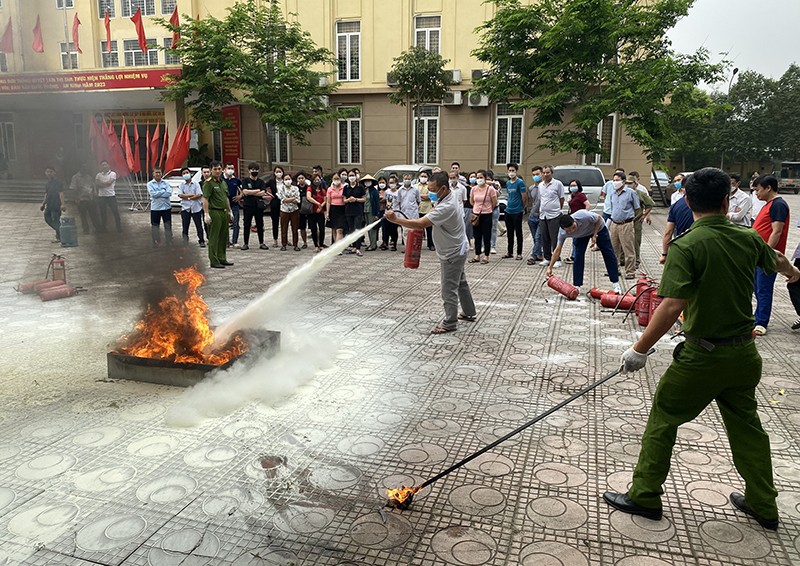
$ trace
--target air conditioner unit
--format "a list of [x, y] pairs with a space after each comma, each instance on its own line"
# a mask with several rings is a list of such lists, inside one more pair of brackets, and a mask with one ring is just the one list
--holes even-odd
[[471, 72], [471, 80], [474, 82], [486, 76], [487, 72], [487, 70], [483, 69], [473, 69]]
[[462, 79], [461, 78], [461, 73], [460, 69], [452, 69], [454, 70], [449, 70], [448, 73], [450, 73], [451, 77], [451, 84], [455, 84], [456, 85], [461, 84]]
[[320, 97], [319, 95], [319, 103], [320, 107], [329, 107], [330, 103], [329, 96], [325, 95], [321, 95]]
[[448, 91], [444, 96], [442, 102], [443, 105], [462, 105], [463, 101], [462, 92], [458, 91]]
[[487, 107], [489, 104], [489, 96], [476, 93], [470, 93], [468, 99], [468, 105], [471, 107]]
[[321, 75], [319, 78], [319, 86], [326, 86], [329, 84], [329, 80], [327, 75]]
[[397, 86], [398, 82], [397, 78], [394, 73], [390, 72], [387, 72], [386, 79], [387, 85], [390, 86]]

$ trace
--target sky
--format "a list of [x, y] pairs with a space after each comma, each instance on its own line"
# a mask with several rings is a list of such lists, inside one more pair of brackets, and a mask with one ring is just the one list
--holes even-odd
[[[670, 32], [673, 48], [680, 53], [692, 53], [702, 46], [708, 49], [714, 62], [726, 59], [732, 62], [728, 72], [728, 79], [733, 68], [738, 67], [740, 71], [753, 70], [777, 80], [792, 62], [800, 63], [800, 0], [697, 0], [686, 17]], [[719, 85], [715, 87], [725, 89], [727, 85]], [[752, 31], [756, 34], [748, 36]]]

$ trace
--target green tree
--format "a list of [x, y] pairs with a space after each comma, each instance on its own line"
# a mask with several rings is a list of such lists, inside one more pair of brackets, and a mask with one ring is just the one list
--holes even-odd
[[164, 99], [172, 101], [184, 101], [195, 125], [215, 129], [228, 126], [220, 111], [226, 105], [241, 103], [250, 105], [256, 109], [262, 122], [290, 135], [298, 143], [307, 145], [306, 135], [342, 114], [327, 105], [327, 97], [336, 90], [337, 84], [327, 81], [328, 74], [317, 69], [334, 67], [338, 62], [331, 51], [316, 46], [311, 37], [296, 21], [288, 21], [284, 18], [279, 0], [264, 2], [245, 0], [232, 5], [224, 19], [207, 16], [200, 20], [184, 14], [180, 26], [176, 28], [163, 19], [158, 19], [159, 23], [171, 31], [180, 31], [181, 37], [176, 49], [167, 51], [180, 57], [182, 68], [181, 75], [166, 88]]
[[720, 157], [722, 136], [718, 128], [719, 117], [730, 112], [724, 97], [712, 95], [694, 85], [684, 84], [678, 86], [673, 93], [665, 111], [666, 124], [672, 135], [669, 145], [669, 156], [681, 163], [681, 171], [688, 171], [697, 169], [719, 161]]
[[701, 50], [689, 56], [676, 54], [672, 49], [667, 31], [687, 13], [694, 0], [542, 0], [532, 5], [522, 5], [519, 0], [491, 0], [497, 7], [496, 16], [478, 28], [480, 43], [473, 54], [487, 65], [488, 72], [476, 87], [495, 101], [510, 101], [515, 108], [533, 110], [532, 126], [543, 129], [541, 146], [555, 152], [575, 151], [585, 154], [597, 153], [600, 149], [596, 133], [596, 125], [609, 114], [616, 113], [628, 133], [644, 150], [650, 160], [659, 161], [666, 155], [672, 136], [665, 116], [669, 98], [679, 85], [718, 81], [723, 66], [709, 64], [707, 51]]
[[769, 119], [774, 127], [774, 136], [772, 140], [775, 152], [772, 158], [786, 160], [800, 160], [800, 68], [793, 63], [778, 81], [772, 82], [770, 86], [774, 89], [766, 104], [766, 111]]
[[447, 92], [452, 83], [452, 77], [445, 67], [448, 61], [443, 59], [440, 54], [415, 46], [402, 53], [399, 57], [394, 58], [394, 63], [389, 74], [397, 84], [394, 91], [389, 94], [389, 101], [402, 106], [411, 105], [415, 121], [416, 140], [422, 140], [420, 122], [420, 106], [425, 103], [440, 103]]
[[727, 106], [714, 123], [720, 140], [718, 149], [732, 160], [742, 163], [750, 161], [770, 161], [776, 144], [776, 130], [778, 126], [770, 115], [768, 106], [776, 87], [774, 81], [754, 71], [748, 70], [741, 73], [726, 95], [718, 95], [720, 100]]

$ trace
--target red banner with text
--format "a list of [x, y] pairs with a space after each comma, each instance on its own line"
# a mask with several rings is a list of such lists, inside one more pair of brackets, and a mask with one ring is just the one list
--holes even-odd
[[0, 74], [0, 94], [84, 91], [96, 91], [121, 89], [162, 88], [166, 87], [170, 78], [180, 73], [179, 69], [163, 69], [159, 70], [138, 70], [85, 72], [73, 73], [31, 73], [11, 75]]

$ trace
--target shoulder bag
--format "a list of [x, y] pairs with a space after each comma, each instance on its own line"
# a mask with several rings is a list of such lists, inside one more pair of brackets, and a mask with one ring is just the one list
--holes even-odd
[[[480, 220], [479, 215], [474, 213], [470, 213], [469, 220], [470, 225], [474, 226], [478, 225]], [[482, 204], [486, 205], [486, 200], [488, 196], [488, 193], [489, 187], [487, 186], [484, 198]]]

